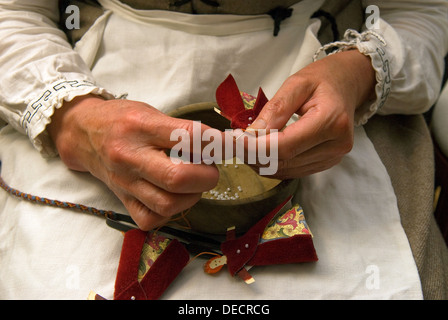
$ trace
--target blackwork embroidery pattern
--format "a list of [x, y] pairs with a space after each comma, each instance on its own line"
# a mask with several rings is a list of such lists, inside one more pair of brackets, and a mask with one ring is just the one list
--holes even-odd
[[56, 94], [73, 88], [86, 87], [91, 87], [95, 85], [91, 82], [86, 80], [65, 80], [57, 83], [50, 88], [45, 91], [39, 98], [29, 104], [25, 113], [22, 118], [21, 125], [25, 130], [28, 133], [28, 126], [38, 111], [43, 105], [46, 102]]

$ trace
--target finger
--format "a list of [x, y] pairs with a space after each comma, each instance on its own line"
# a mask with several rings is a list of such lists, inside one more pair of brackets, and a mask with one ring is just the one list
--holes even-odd
[[149, 184], [143, 180], [138, 180], [132, 184], [130, 188], [125, 190], [114, 191], [115, 193], [125, 206], [136, 223], [143, 230], [147, 230], [164, 224], [170, 220], [173, 215], [183, 212], [196, 204], [201, 198], [202, 194], [172, 194]]
[[291, 117], [307, 100], [312, 94], [315, 88], [307, 82], [303, 81], [300, 77], [293, 75], [288, 78], [282, 85], [271, 100], [267, 102], [258, 116], [249, 128], [252, 129], [274, 129], [281, 130], [286, 124]]
[[[284, 130], [275, 134], [271, 133], [257, 138], [257, 145], [256, 154], [260, 154], [260, 146], [264, 146], [264, 150], [269, 150], [269, 158], [271, 161], [278, 159], [280, 163], [291, 160], [298, 161], [303, 161], [303, 164], [320, 161], [332, 156], [332, 154], [347, 153], [351, 148], [353, 144], [353, 129], [348, 120], [344, 115], [338, 116], [325, 111], [325, 108], [316, 105], [312, 107], [294, 123], [285, 128]], [[295, 159], [299, 155], [303, 155], [303, 158]], [[249, 147], [246, 152], [250, 152]]]
[[161, 226], [165, 224], [169, 221], [169, 218], [159, 215], [147, 208], [143, 203], [138, 200], [134, 198], [129, 198], [125, 199], [121, 198], [120, 200], [122, 201], [132, 218], [139, 228], [144, 231], [148, 231]]
[[[292, 158], [288, 159], [278, 159], [278, 170], [284, 170], [298, 168], [333, 159], [340, 159], [351, 150], [353, 144], [351, 143], [345, 145], [335, 140], [330, 140], [314, 147]], [[257, 164], [256, 167], [263, 167], [265, 166]]]
[[331, 159], [307, 164], [307, 165], [296, 167], [291, 167], [279, 169], [275, 175], [272, 177], [280, 180], [301, 178], [307, 176], [320, 172], [327, 170], [340, 163], [342, 158], [333, 158]]
[[[224, 155], [224, 149], [225, 133], [216, 129], [210, 127], [198, 121], [194, 121], [169, 117], [164, 115], [155, 121], [151, 118], [147, 124], [148, 136], [151, 136], [151, 143], [162, 148], [170, 149], [176, 147], [182, 150], [183, 154], [188, 157], [188, 153], [194, 155], [192, 162], [197, 163], [202, 162], [203, 150], [212, 143], [213, 150], [220, 155]], [[156, 135], [151, 133], [156, 131]]]
[[251, 166], [255, 171], [260, 173], [265, 172], [269, 172], [268, 177], [279, 179], [293, 178], [297, 178], [327, 169], [336, 164], [342, 159], [346, 152], [342, 150], [339, 144], [335, 141], [329, 141], [316, 146], [293, 158], [279, 159], [271, 158], [269, 162], [261, 163], [257, 163]]
[[353, 121], [346, 113], [340, 112], [328, 112], [332, 109], [337, 109], [336, 105], [329, 102], [322, 102], [323, 105], [316, 105], [309, 108], [306, 113], [299, 118], [296, 122], [286, 127], [283, 131], [279, 133], [278, 145], [279, 151], [279, 158], [284, 159], [291, 159], [298, 155], [319, 145], [329, 141], [335, 141], [345, 149], [349, 148], [353, 142]]
[[140, 179], [131, 184], [127, 190], [130, 194], [141, 202], [152, 211], [164, 217], [169, 217], [190, 208], [194, 205], [201, 199], [202, 193], [172, 193], [153, 185], [142, 179]]
[[262, 174], [272, 174], [276, 170], [278, 159], [278, 132], [271, 132], [274, 130], [270, 130], [269, 134], [258, 135], [258, 131], [254, 134], [246, 132], [238, 138], [235, 142], [236, 156], [245, 163], [251, 165], [257, 165], [264, 168], [268, 167], [273, 169]]
[[186, 163], [173, 161], [173, 158], [166, 155], [164, 151], [160, 150], [152, 150], [146, 153], [141, 160], [137, 160], [139, 170], [138, 175], [153, 184], [162, 189], [172, 193], [199, 193], [213, 189], [217, 185], [219, 178], [219, 170], [214, 166], [199, 164]]

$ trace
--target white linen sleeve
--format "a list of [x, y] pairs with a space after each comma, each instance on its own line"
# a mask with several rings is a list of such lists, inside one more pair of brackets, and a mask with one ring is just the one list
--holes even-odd
[[55, 156], [57, 152], [45, 130], [46, 126], [50, 121], [55, 109], [60, 108], [64, 101], [69, 101], [78, 96], [85, 95], [91, 93], [100, 95], [107, 99], [115, 98], [110, 92], [96, 85], [89, 69], [81, 58], [72, 48], [68, 42], [65, 35], [58, 27], [59, 13], [57, 0], [10, 0], [0, 1], [0, 117], [20, 132], [27, 134], [33, 145], [45, 156]]
[[[375, 88], [376, 96], [376, 101], [368, 101], [358, 108], [355, 115], [355, 124], [360, 125], [365, 124], [371, 116], [377, 113], [382, 115], [393, 114], [416, 114], [425, 112], [433, 105], [439, 96], [444, 67], [444, 57], [448, 51], [448, 0], [429, 0], [425, 1], [409, 0], [392, 0], [388, 1], [374, 0], [363, 0], [363, 7], [375, 6], [379, 15], [378, 23], [371, 25], [361, 33], [348, 29], [343, 40], [324, 46], [325, 49], [334, 46], [339, 47], [338, 51], [356, 48], [361, 52], [370, 57], [376, 74], [377, 83]], [[366, 15], [367, 19], [371, 18], [369, 11]]]

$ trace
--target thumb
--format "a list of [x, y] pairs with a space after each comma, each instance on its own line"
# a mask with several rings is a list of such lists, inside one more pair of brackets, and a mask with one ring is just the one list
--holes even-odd
[[297, 79], [289, 77], [283, 84], [271, 100], [267, 102], [255, 120], [248, 129], [267, 129], [265, 130], [273, 129], [282, 130], [293, 114], [299, 109], [309, 96], [308, 91], [303, 85], [299, 84]]
[[190, 157], [190, 162], [197, 163], [200, 161], [204, 161], [208, 164], [224, 160], [226, 152], [226, 140], [225, 133], [219, 130], [211, 127], [199, 121], [185, 120], [183, 119], [171, 118], [165, 129], [166, 138], [165, 147], [174, 148], [173, 151], [177, 152], [181, 151], [186, 156]]

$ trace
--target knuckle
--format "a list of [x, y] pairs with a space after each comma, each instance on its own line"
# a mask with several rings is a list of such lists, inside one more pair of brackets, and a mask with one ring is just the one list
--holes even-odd
[[345, 139], [341, 145], [341, 152], [342, 154], [346, 154], [350, 152], [352, 149], [354, 144], [352, 139]]
[[153, 228], [156, 221], [159, 216], [139, 201], [134, 199], [127, 204], [128, 209], [135, 222], [142, 231], [148, 231]]
[[339, 117], [336, 121], [334, 128], [334, 136], [339, 137], [339, 144], [337, 150], [337, 155], [343, 155], [350, 152], [352, 150], [354, 143], [354, 131], [353, 124], [348, 115], [344, 115]]
[[131, 132], [137, 128], [140, 128], [144, 122], [143, 119], [141, 110], [137, 108], [127, 108], [122, 117], [122, 120], [117, 128], [121, 129], [122, 133]]
[[165, 172], [163, 181], [164, 181], [165, 190], [171, 192], [175, 192], [179, 190], [183, 184], [183, 177], [182, 172], [179, 165], [175, 165], [173, 164], [166, 169]]
[[168, 217], [173, 215], [178, 212], [176, 212], [176, 201], [170, 197], [165, 195], [160, 195], [157, 199], [155, 204], [154, 205], [154, 211], [158, 214], [162, 216]]
[[276, 97], [272, 99], [264, 106], [263, 111], [269, 114], [280, 113], [285, 109], [285, 102], [283, 98], [281, 97]]
[[[170, 123], [169, 127], [173, 128], [174, 129], [178, 129], [182, 130], [186, 132], [191, 136], [193, 135], [194, 122], [193, 121], [185, 120], [174, 118], [168, 118], [165, 120], [170, 121]], [[167, 122], [161, 122], [160, 125], [162, 127], [166, 127]]]
[[193, 133], [194, 122], [192, 121], [182, 121], [178, 123], [180, 129], [184, 129], [186, 131], [190, 134], [192, 135]]
[[336, 118], [333, 128], [334, 128], [336, 134], [343, 135], [349, 133], [353, 130], [353, 126], [352, 122], [350, 118], [347, 114], [344, 113]]
[[301, 88], [305, 94], [309, 95], [313, 91], [314, 91], [316, 86], [316, 82], [313, 78], [313, 74], [311, 74], [302, 69], [302, 70], [296, 73], [289, 76], [286, 80], [284, 84], [292, 88]]
[[139, 228], [140, 229], [143, 231], [148, 231], [152, 229], [153, 225], [148, 219], [140, 218], [136, 219], [135, 220], [134, 218], [135, 222]]
[[104, 146], [104, 153], [109, 161], [108, 162], [115, 166], [121, 165], [127, 161], [127, 156], [125, 150], [124, 152], [125, 147], [117, 141], [113, 141], [108, 143]]
[[306, 78], [304, 78], [301, 72], [296, 72], [298, 73], [295, 73], [286, 78], [284, 85], [290, 85], [295, 87], [299, 85], [303, 85]]

